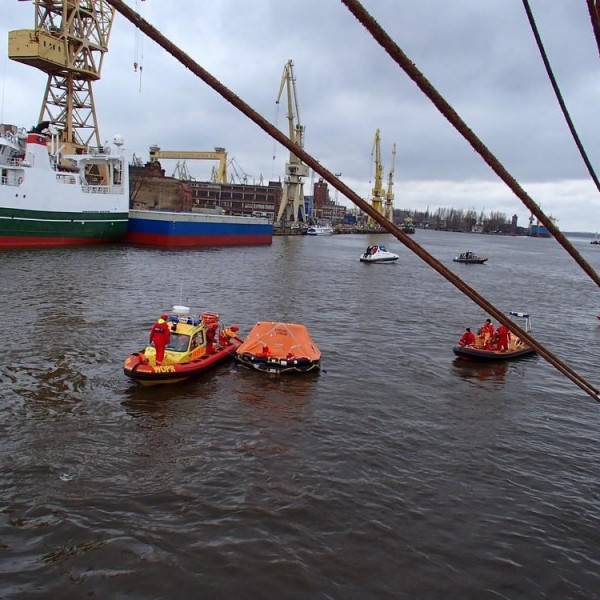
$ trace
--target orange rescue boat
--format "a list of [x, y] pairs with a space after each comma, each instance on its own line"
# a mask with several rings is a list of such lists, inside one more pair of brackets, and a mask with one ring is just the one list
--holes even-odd
[[167, 318], [170, 330], [170, 343], [166, 346], [163, 364], [156, 364], [156, 352], [153, 345], [147, 346], [144, 350], [131, 354], [125, 359], [123, 367], [125, 375], [137, 383], [145, 386], [174, 383], [190, 379], [217, 365], [232, 357], [242, 341], [237, 335], [238, 327], [233, 325], [228, 328], [224, 327], [217, 313], [203, 313], [197, 317], [190, 315], [188, 307], [176, 306]]

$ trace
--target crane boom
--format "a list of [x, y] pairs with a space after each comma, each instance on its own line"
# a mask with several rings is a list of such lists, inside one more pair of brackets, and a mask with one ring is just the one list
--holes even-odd
[[150, 147], [149, 152], [149, 156], [150, 162], [155, 162], [161, 159], [168, 159], [183, 160], [187, 159], [198, 160], [215, 160], [220, 162], [215, 174], [215, 183], [227, 183], [227, 153], [224, 148], [216, 147], [214, 152], [208, 151], [168, 151], [162, 150], [155, 145]]
[[[285, 166], [285, 178], [281, 201], [277, 218], [278, 223], [285, 221], [297, 225], [300, 221], [305, 222], [306, 218], [304, 205], [303, 178], [308, 176], [308, 167], [291, 151], [289, 159]], [[300, 148], [303, 148], [304, 127], [300, 123], [298, 102], [292, 60], [288, 60], [284, 67], [279, 91], [276, 102], [278, 104], [285, 86], [287, 95], [289, 136], [291, 141]]]
[[[383, 166], [381, 162], [380, 141], [380, 130], [376, 129], [371, 155], [374, 156], [375, 172], [374, 185], [372, 191], [371, 206], [381, 214], [383, 214], [383, 201], [384, 197], [383, 180]], [[369, 221], [369, 225], [374, 226], [376, 222], [370, 216]]]
[[91, 145], [100, 146], [101, 142], [92, 91], [92, 82], [100, 79], [104, 54], [108, 51], [108, 45], [115, 9], [105, 0], [35, 0], [35, 26], [33, 30], [27, 29], [9, 32], [9, 58], [39, 69], [48, 75], [45, 97], [40, 113], [39, 122], [48, 121], [61, 130], [61, 139], [65, 153], [74, 153]]
[[386, 194], [385, 198], [386, 200], [385, 204], [384, 215], [389, 221], [393, 222], [393, 202], [394, 198], [393, 189], [393, 180], [395, 167], [396, 151], [396, 144], [393, 144], [392, 153], [392, 161], [390, 171], [388, 177], [388, 185]]

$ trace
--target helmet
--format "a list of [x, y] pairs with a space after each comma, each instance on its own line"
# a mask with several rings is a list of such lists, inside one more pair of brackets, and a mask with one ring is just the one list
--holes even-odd
[[230, 327], [231, 331], [236, 332], [240, 330], [239, 326], [235, 325], [233, 325]]
[[168, 321], [168, 315], [166, 314], [162, 314], [161, 313], [160, 318], [166, 321], [167, 319]]

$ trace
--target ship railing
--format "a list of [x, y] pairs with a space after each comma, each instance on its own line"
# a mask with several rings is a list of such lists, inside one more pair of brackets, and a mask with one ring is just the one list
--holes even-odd
[[23, 158], [22, 157], [16, 158], [6, 158], [0, 155], [0, 164], [8, 166], [15, 167], [21, 166], [23, 162]]
[[84, 193], [95, 194], [124, 194], [124, 186], [122, 185], [102, 186], [104, 185], [83, 185], [82, 189]]
[[9, 186], [18, 187], [20, 184], [17, 178], [13, 176], [11, 177], [7, 176], [3, 176], [1, 177], [0, 178], [0, 185], [4, 185]]
[[110, 146], [106, 145], [107, 146], [88, 146], [87, 151], [88, 154], [92, 156], [105, 155], [110, 155], [111, 151], [111, 150]]
[[62, 184], [73, 185], [77, 183], [77, 177], [74, 175], [70, 173], [58, 173], [57, 172], [56, 177], [57, 182]]

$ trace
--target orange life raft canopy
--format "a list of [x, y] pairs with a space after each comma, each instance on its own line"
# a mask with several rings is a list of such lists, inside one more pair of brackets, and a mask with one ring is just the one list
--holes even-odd
[[245, 340], [236, 351], [235, 359], [241, 365], [261, 371], [272, 373], [297, 372], [301, 373], [320, 370], [320, 364], [321, 352], [315, 343], [304, 325], [299, 324], [276, 322], [259, 322], [252, 329]]

